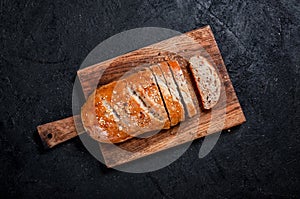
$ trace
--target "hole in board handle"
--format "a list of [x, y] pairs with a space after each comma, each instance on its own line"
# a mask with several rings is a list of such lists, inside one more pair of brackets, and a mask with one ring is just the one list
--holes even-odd
[[52, 133], [48, 133], [50, 134], [47, 134], [47, 138], [50, 139], [53, 137]]

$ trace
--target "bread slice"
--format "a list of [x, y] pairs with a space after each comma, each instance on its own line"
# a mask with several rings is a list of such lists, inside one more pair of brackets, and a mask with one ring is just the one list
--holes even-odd
[[173, 126], [180, 122], [185, 120], [185, 112], [184, 108], [178, 89], [174, 80], [172, 74], [170, 70], [167, 62], [162, 62], [158, 64], [162, 72], [168, 87], [170, 93], [172, 97], [173, 106], [172, 107], [172, 112], [175, 112], [174, 117], [172, 117], [171, 126]]
[[112, 143], [122, 142], [140, 134], [151, 131], [171, 128], [170, 127], [170, 122], [154, 77], [149, 69], [140, 71], [121, 80], [105, 85], [96, 89], [88, 99], [82, 108], [81, 112], [82, 122], [85, 129], [92, 138], [101, 142]]
[[197, 109], [193, 101], [191, 92], [185, 79], [185, 77], [178, 62], [174, 60], [171, 60], [167, 62], [172, 72], [173, 77], [177, 85], [179, 92], [180, 93], [184, 103], [187, 113], [189, 117], [192, 117], [197, 114]]
[[167, 83], [159, 66], [158, 65], [154, 65], [150, 67], [150, 68], [152, 72], [155, 77], [157, 84], [160, 90], [161, 95], [164, 102], [169, 118], [171, 122], [171, 126], [173, 126], [177, 124], [178, 122], [178, 113], [176, 109], [174, 109], [172, 96], [168, 88]]
[[205, 58], [201, 56], [193, 56], [195, 57], [191, 57], [189, 61], [190, 65], [189, 65], [198, 90], [200, 94], [202, 103], [204, 109], [210, 109], [214, 107], [217, 103], [220, 97], [221, 91], [221, 81], [219, 77], [217, 72], [212, 64]]

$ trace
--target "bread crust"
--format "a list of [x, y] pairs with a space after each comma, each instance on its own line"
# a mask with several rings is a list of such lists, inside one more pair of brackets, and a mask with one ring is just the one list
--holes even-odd
[[146, 68], [134, 74], [125, 79], [127, 84], [127, 88], [131, 89], [133, 92], [132, 94], [137, 96], [140, 101], [139, 104], [143, 105], [146, 109], [147, 114], [151, 117], [151, 123], [141, 127], [147, 127], [151, 130], [164, 129], [170, 129], [170, 121], [166, 110], [157, 84], [155, 78], [152, 73], [150, 69]]
[[101, 142], [110, 143], [115, 143], [124, 141], [131, 138], [131, 136], [123, 131], [119, 129], [119, 126], [113, 112], [112, 108], [104, 105], [103, 100], [109, 103], [111, 99], [112, 95], [116, 82], [111, 83], [103, 86], [94, 91], [89, 97], [86, 102], [81, 109], [81, 117], [83, 125], [86, 131], [92, 138]]

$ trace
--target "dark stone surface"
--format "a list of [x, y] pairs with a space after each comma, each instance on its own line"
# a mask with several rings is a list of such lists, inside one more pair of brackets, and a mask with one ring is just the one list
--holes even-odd
[[[92, 0], [64, 1], [23, 1], [1, 0], [0, 7], [1, 40], [0, 75], [1, 122], [0, 145], [1, 154], [0, 163], [0, 197], [51, 198], [55, 197], [120, 198], [214, 198], [266, 197], [283, 198], [300, 196], [300, 167], [299, 102], [300, 4], [298, 0], [261, 1], [257, 0], [210, 0], [122, 1], [96, 1]], [[79, 66], [86, 56], [98, 43], [115, 34], [133, 28], [151, 26], [163, 27], [185, 32], [208, 24], [211, 25], [247, 119], [246, 123], [228, 133], [224, 132], [212, 152], [203, 159], [198, 159], [198, 153], [202, 140], [195, 141], [186, 153], [178, 160], [164, 169], [155, 172], [143, 174], [131, 174], [107, 169], [89, 154], [77, 138], [48, 151], [41, 150], [36, 130], [37, 125], [72, 115], [71, 100], [73, 82]]]

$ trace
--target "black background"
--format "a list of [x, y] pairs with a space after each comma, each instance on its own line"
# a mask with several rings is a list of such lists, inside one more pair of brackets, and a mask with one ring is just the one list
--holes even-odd
[[[295, 197], [300, 194], [299, 171], [300, 140], [299, 131], [299, 102], [300, 4], [298, 0], [272, 0], [268, 1], [252, 0], [207, 0], [123, 1], [86, 0], [70, 1], [20, 1], [2, 0], [0, 4], [1, 14], [0, 82], [1, 118], [0, 148], [1, 152], [0, 164], [1, 172], [0, 196], [50, 198], [54, 197], [121, 198], [202, 198], [278, 197]], [[72, 115], [71, 95], [76, 72], [86, 56], [97, 44], [115, 34], [133, 28], [151, 26], [168, 28], [183, 32], [189, 31], [210, 24], [248, 121], [238, 128], [231, 129], [231, 133], [223, 132], [217, 144], [210, 154], [202, 159], [197, 159], [202, 140], [197, 140], [181, 158], [167, 167], [155, 172], [140, 174], [131, 174], [107, 169], [88, 153], [78, 138], [47, 151], [41, 149], [36, 129], [37, 125], [56, 120]]]

